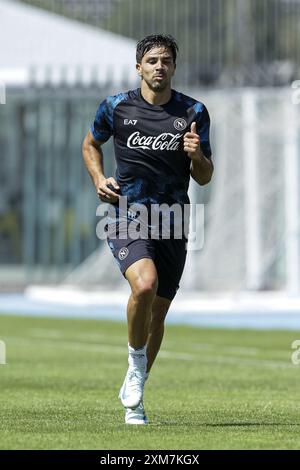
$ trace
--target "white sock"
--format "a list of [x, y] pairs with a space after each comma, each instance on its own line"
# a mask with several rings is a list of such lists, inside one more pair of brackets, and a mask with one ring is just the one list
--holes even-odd
[[128, 362], [130, 367], [136, 367], [140, 369], [144, 369], [146, 371], [147, 364], [146, 345], [144, 347], [137, 349], [132, 348], [128, 342], [128, 353], [129, 351]]

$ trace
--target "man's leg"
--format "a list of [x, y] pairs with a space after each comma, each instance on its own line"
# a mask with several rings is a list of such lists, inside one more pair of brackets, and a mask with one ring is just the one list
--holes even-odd
[[166, 298], [156, 296], [152, 305], [152, 308], [150, 324], [147, 343], [147, 373], [149, 372], [153, 364], [160, 349], [164, 333], [164, 321], [172, 301]]
[[151, 307], [156, 294], [158, 284], [157, 273], [154, 262], [149, 258], [143, 258], [129, 265], [125, 272], [125, 277], [129, 282], [132, 291], [128, 303], [127, 311], [128, 327], [128, 350], [129, 354], [128, 359], [129, 367], [123, 384], [121, 388], [119, 396], [124, 407], [134, 409], [142, 404], [144, 384], [146, 378], [147, 358], [147, 350], [146, 346], [151, 315]]
[[132, 264], [125, 272], [125, 276], [129, 283], [132, 291], [128, 302], [127, 311], [128, 333], [128, 340], [131, 347], [137, 349], [144, 347], [146, 345], [151, 317], [151, 309], [156, 293], [158, 281], [157, 280], [157, 274], [154, 262], [150, 259], [144, 258]]
[[147, 344], [147, 372], [149, 372], [158, 353], [161, 345], [164, 333], [164, 321], [171, 304], [177, 292], [184, 267], [186, 256], [186, 243], [184, 239], [164, 239], [156, 241], [155, 245], [156, 253], [155, 264], [158, 275], [159, 284], [156, 296], [152, 306], [152, 311]]
[[[157, 288], [156, 269], [153, 270], [152, 260], [148, 259], [143, 259], [133, 265], [132, 271], [126, 270], [126, 276], [131, 284], [132, 292], [128, 304], [128, 320], [129, 344], [141, 345], [145, 345], [147, 340], [147, 349], [143, 348], [148, 366], [147, 367], [147, 372], [149, 371], [159, 351], [163, 336], [164, 330], [164, 320], [171, 302], [170, 300], [156, 295], [152, 296], [151, 285], [155, 286], [155, 293]], [[135, 410], [127, 407], [125, 413], [125, 423], [139, 425], [147, 424], [148, 422], [142, 399], [139, 405]], [[142, 352], [140, 348], [137, 353]]]
[[[164, 331], [164, 321], [171, 302], [171, 300], [158, 296], [156, 296], [152, 305], [151, 318], [149, 328], [147, 346], [146, 354], [147, 356], [147, 372], [148, 374], [154, 361], [159, 351], [162, 342]], [[140, 404], [134, 411], [127, 407], [125, 414], [125, 422], [128, 424], [148, 424], [148, 419], [145, 412], [143, 401]]]

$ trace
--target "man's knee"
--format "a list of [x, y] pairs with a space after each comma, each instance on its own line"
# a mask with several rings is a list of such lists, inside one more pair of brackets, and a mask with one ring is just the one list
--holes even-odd
[[138, 276], [132, 286], [132, 294], [135, 299], [139, 300], [143, 299], [152, 298], [155, 296], [158, 284], [156, 276]]
[[129, 283], [132, 291], [132, 295], [135, 300], [146, 300], [150, 299], [152, 301], [156, 294], [157, 289], [158, 285], [158, 281], [156, 268], [152, 259], [142, 259], [136, 262], [127, 269], [125, 276]]

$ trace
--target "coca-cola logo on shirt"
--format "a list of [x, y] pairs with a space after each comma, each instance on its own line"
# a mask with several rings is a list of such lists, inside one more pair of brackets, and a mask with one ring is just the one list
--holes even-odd
[[133, 133], [128, 137], [127, 142], [127, 146], [132, 149], [165, 150], [169, 150], [174, 151], [178, 150], [180, 144], [179, 139], [183, 136], [180, 134], [162, 133], [157, 136], [148, 136], [140, 135], [139, 131]]

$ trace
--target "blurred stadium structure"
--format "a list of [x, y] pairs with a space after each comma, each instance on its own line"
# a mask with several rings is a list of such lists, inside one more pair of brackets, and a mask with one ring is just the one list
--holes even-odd
[[[211, 185], [202, 188], [191, 183], [190, 193], [192, 201], [205, 203], [205, 245], [202, 251], [189, 253], [182, 285], [188, 291], [282, 291], [292, 295], [300, 295], [299, 244], [299, 106], [292, 103], [292, 82], [300, 77], [300, 0], [189, 0], [184, 2], [172, 0], [71, 0], [57, 1], [43, 0], [16, 2], [0, 0], [1, 31], [0, 36], [0, 79], [6, 83], [7, 93], [6, 104], [0, 106], [1, 189], [0, 210], [0, 279], [3, 290], [20, 288], [32, 283], [53, 283], [102, 288], [124, 288], [124, 283], [105, 243], [97, 240], [95, 232], [97, 199], [82, 162], [81, 142], [104, 96], [137, 86], [134, 70], [135, 41], [147, 33], [169, 32], [178, 39], [180, 50], [177, 75], [174, 87], [204, 102], [209, 109], [212, 123], [211, 138], [215, 163], [215, 174]], [[105, 145], [105, 171], [108, 176], [115, 172], [112, 142]]]

